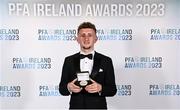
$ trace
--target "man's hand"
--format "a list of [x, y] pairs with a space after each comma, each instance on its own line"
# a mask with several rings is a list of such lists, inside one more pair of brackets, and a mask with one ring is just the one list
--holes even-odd
[[74, 84], [77, 79], [74, 79], [74, 80], [68, 83], [67, 87], [70, 93], [71, 92], [78, 93], [83, 89], [78, 86]]
[[98, 83], [91, 79], [92, 83], [92, 84], [86, 86], [85, 89], [87, 92], [92, 93], [101, 92], [102, 90], [102, 85]]

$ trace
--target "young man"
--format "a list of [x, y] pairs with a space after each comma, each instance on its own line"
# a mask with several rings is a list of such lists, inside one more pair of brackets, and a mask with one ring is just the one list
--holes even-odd
[[[78, 29], [77, 38], [77, 42], [79, 43], [80, 47], [80, 52], [77, 53], [73, 55], [66, 57], [64, 63], [62, 70], [62, 74], [61, 79], [59, 86], [59, 90], [62, 95], [71, 95], [70, 104], [70, 109], [107, 109], [106, 96], [113, 96], [115, 95], [117, 90], [116, 88], [114, 70], [111, 58], [108, 57], [99, 53], [94, 50], [94, 44], [97, 42], [96, 29], [95, 25], [89, 22], [83, 22], [83, 23], [79, 25]], [[85, 87], [83, 81], [80, 84], [76, 82], [78, 82], [78, 78], [77, 73], [80, 73], [86, 71], [89, 73], [89, 79], [90, 83], [85, 82]], [[81, 84], [82, 83], [83, 86], [80, 86]], [[85, 77], [81, 77], [82, 79]]]

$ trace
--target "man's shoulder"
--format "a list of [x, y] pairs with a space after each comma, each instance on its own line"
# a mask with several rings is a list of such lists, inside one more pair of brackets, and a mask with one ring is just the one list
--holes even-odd
[[95, 52], [96, 56], [102, 59], [110, 60], [112, 59], [108, 56], [101, 53]]
[[73, 54], [66, 57], [65, 59], [71, 59], [79, 56], [79, 52], [74, 54]]

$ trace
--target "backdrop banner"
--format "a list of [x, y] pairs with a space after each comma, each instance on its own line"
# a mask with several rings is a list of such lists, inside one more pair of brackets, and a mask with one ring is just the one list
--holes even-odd
[[62, 96], [57, 89], [60, 81], [63, 62], [65, 57], [73, 54], [79, 51], [79, 46], [75, 38], [77, 34], [77, 28], [80, 23], [87, 21], [94, 23], [97, 28], [98, 41], [95, 45], [95, 51], [102, 53], [112, 58], [115, 71], [115, 75], [117, 87], [117, 94], [113, 97], [107, 97], [108, 109], [180, 109], [180, 22], [180, 0], [94, 0], [84, 1], [80, 0], [0, 0], [0, 110], [11, 109], [18, 109], [27, 110], [46, 109], [50, 110], [69, 109], [69, 96]]

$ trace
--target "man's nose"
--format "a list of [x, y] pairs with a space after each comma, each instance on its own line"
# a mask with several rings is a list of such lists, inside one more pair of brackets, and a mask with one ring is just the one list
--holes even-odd
[[85, 37], [85, 40], [88, 40], [89, 38], [89, 36], [87, 34]]

